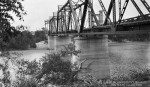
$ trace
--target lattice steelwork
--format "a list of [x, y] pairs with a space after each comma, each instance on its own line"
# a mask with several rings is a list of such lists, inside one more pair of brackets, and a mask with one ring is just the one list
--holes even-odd
[[[148, 30], [150, 27], [150, 14], [146, 14], [143, 13], [140, 7], [136, 2], [136, 0], [107, 0], [111, 2], [110, 3], [107, 9], [105, 5], [103, 4], [104, 0], [94, 0], [94, 2], [95, 2], [99, 3], [100, 7], [101, 7], [98, 14], [97, 15], [94, 8], [93, 0], [80, 0], [76, 1], [76, 2], [72, 0], [68, 0], [64, 5], [60, 5], [58, 6], [58, 10], [55, 14], [54, 12], [53, 15], [49, 20], [45, 21], [45, 27], [49, 29], [49, 35], [54, 35], [63, 34], [67, 35], [68, 34], [79, 34], [77, 35], [84, 34], [113, 34], [124, 31], [130, 31], [135, 29], [144, 30]], [[131, 2], [138, 12], [139, 12], [140, 16], [138, 16], [122, 20], [129, 2]], [[145, 2], [148, 0], [140, 0], [143, 5], [147, 10], [150, 13], [150, 8], [149, 3]], [[105, 17], [105, 20], [103, 21], [102, 22], [103, 18], [103, 13]], [[120, 11], [119, 12], [119, 14], [116, 13], [116, 10]], [[118, 8], [116, 8], [117, 6], [115, 5], [118, 5]], [[123, 7], [122, 5], [123, 2]], [[112, 13], [112, 18], [111, 16]], [[118, 17], [120, 18], [115, 18]]]

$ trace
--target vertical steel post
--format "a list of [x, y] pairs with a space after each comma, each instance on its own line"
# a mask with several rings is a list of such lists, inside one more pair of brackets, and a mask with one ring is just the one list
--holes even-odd
[[49, 34], [51, 34], [51, 29], [50, 20], [51, 20], [50, 18], [48, 22], [49, 24]]
[[[57, 15], [56, 17], [54, 12], [53, 11], [53, 19], [52, 17], [53, 29], [57, 30], [56, 31], [56, 35], [58, 32], [59, 26], [59, 13], [57, 18]], [[58, 22], [57, 23], [57, 19], [58, 17]], [[56, 28], [58, 27], [58, 29]], [[57, 25], [58, 23], [58, 26]]]
[[82, 33], [83, 31], [85, 21], [87, 10], [89, 0], [85, 0], [83, 13], [81, 21], [80, 32], [78, 33]]
[[[45, 25], [45, 30], [46, 28], [46, 21], [44, 21]], [[50, 32], [50, 30], [47, 31]]]
[[64, 17], [63, 21], [64, 19], [64, 24], [65, 32], [67, 32], [67, 24], [66, 21], [67, 23], [66, 19], [67, 15], [66, 17], [66, 10], [64, 10]]
[[57, 12], [57, 23], [56, 34], [58, 33], [59, 23], [59, 12]]
[[89, 9], [88, 14], [88, 16], [89, 28], [92, 28], [92, 20], [91, 11]]
[[104, 23], [104, 25], [107, 25], [109, 16], [110, 16], [111, 11], [113, 7], [114, 2], [113, 4], [114, 0], [111, 0], [108, 10]]
[[60, 22], [61, 26], [60, 24], [61, 32], [63, 32], [63, 21], [64, 23], [63, 18], [63, 11], [61, 11], [61, 21]]
[[121, 0], [118, 0], [119, 12], [119, 19], [121, 15]]
[[72, 14], [71, 16], [71, 21], [70, 19], [71, 28], [71, 32], [73, 28], [73, 27], [72, 23], [73, 25], [72, 18]]
[[113, 26], [112, 31], [116, 31], [115, 27], [116, 29], [116, 1], [114, 0], [113, 5]]

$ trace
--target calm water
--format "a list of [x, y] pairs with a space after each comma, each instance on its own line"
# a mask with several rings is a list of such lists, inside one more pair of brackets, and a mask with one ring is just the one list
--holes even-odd
[[[150, 65], [150, 42], [135, 42], [121, 43], [109, 42], [108, 44], [108, 40], [103, 38], [104, 39], [98, 39], [84, 40], [80, 40], [76, 39], [75, 42], [77, 49], [81, 49], [82, 53], [79, 56], [79, 58], [74, 56], [69, 58], [72, 59], [74, 61], [79, 62], [85, 59], [87, 59], [88, 60], [83, 63], [83, 68], [89, 68], [85, 70], [83, 70], [80, 74], [80, 75], [85, 74], [91, 74], [97, 78], [103, 78], [109, 76], [113, 74], [114, 76], [121, 73], [122, 74], [127, 74], [130, 69], [139, 69], [143, 67], [148, 66]], [[71, 38], [69, 37], [50, 37], [49, 40], [49, 46], [51, 49], [58, 50], [63, 46], [60, 45], [64, 45], [67, 44], [71, 42]], [[24, 58], [31, 60], [36, 59], [42, 58], [41, 57], [46, 55], [44, 54], [49, 52], [46, 50], [29, 50], [27, 51], [22, 51], [23, 54], [25, 54], [21, 57]]]
[[[76, 58], [77, 61], [81, 61], [87, 58], [87, 61], [83, 63], [83, 68], [85, 68], [88, 66], [89, 69], [85, 70], [84, 69], [82, 74], [89, 74], [89, 73], [98, 78], [103, 78], [108, 76], [122, 73], [123, 74], [127, 74], [130, 69], [138, 69], [150, 65], [150, 42], [135, 42], [121, 43], [107, 42], [109, 41], [105, 38], [101, 39], [81, 40], [79, 40], [78, 37], [75, 41], [75, 42], [77, 49], [81, 49], [82, 53], [78, 56], [81, 58]], [[55, 50], [58, 50], [61, 46], [62, 45], [67, 44], [71, 42], [71, 38], [67, 37], [50, 37], [49, 40], [49, 47]]]

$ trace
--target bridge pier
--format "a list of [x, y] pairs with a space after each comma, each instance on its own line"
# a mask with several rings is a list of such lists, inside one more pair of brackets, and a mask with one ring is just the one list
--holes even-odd
[[85, 75], [90, 74], [98, 79], [100, 79], [105, 78], [110, 76], [110, 67], [108, 47], [108, 35], [104, 35], [102, 36], [98, 36], [96, 37], [100, 37], [102, 38], [92, 39], [85, 39], [82, 37], [75, 38], [75, 44], [77, 48], [77, 49], [81, 49], [81, 55], [79, 55], [81, 61], [82, 60], [87, 59], [87, 61], [86, 61], [82, 64], [84, 68], [88, 66], [89, 70], [86, 71], [82, 70], [87, 73], [81, 73], [80, 72], [79, 77], [81, 77]]
[[106, 42], [107, 46], [108, 44], [108, 35], [103, 35], [102, 38], [102, 40]]
[[48, 49], [50, 49], [50, 36], [48, 36]]
[[56, 38], [58, 36], [48, 36], [48, 49], [55, 51], [57, 50], [56, 47], [57, 43]]

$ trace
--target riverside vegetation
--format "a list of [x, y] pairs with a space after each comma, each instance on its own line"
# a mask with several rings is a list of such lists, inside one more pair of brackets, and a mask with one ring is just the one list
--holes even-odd
[[36, 43], [44, 40], [45, 42], [47, 40], [44, 30], [39, 30], [35, 31], [35, 32], [34, 36], [30, 31], [26, 30], [25, 30], [21, 32], [17, 35], [18, 36], [12, 37], [9, 41], [9, 43], [7, 43], [7, 49], [11, 50], [9, 49], [14, 50], [27, 50], [29, 48], [36, 48]]
[[130, 41], [141, 41], [139, 42], [146, 41], [150, 41], [150, 34], [133, 34], [131, 35], [109, 35], [108, 39], [113, 41], [120, 42], [124, 42], [125, 40]]
[[[52, 52], [48, 54], [42, 58], [38, 61], [34, 60], [35, 61], [30, 61], [23, 59], [19, 59], [18, 56], [20, 56], [19, 54], [15, 53], [12, 54], [17, 55], [16, 57], [10, 57], [12, 56], [8, 53], [10, 52], [4, 52], [1, 55], [2, 58], [3, 56], [5, 63], [0, 65], [3, 72], [4, 77], [1, 80], [1, 81], [5, 86], [6, 87], [49, 87], [46, 85], [51, 85], [61, 87], [126, 87], [128, 84], [128, 86], [135, 85], [143, 87], [148, 87], [148, 85], [150, 78], [150, 69], [148, 68], [142, 68], [138, 69], [141, 71], [135, 70], [131, 70], [128, 76], [119, 75], [114, 77], [115, 76], [112, 76], [108, 78], [101, 79], [97, 79], [90, 75], [91, 74], [83, 76], [83, 78], [78, 78], [78, 75], [81, 70], [82, 72], [82, 66], [81, 66], [77, 64], [73, 64], [68, 60], [64, 60], [64, 59], [66, 56], [71, 58], [72, 55], [78, 56], [81, 52], [80, 50], [76, 50], [75, 47], [74, 43], [71, 43], [63, 46], [64, 48], [57, 52]], [[11, 81], [10, 76], [9, 66], [9, 62], [13, 62], [11, 63], [17, 66], [16, 73], [16, 79], [15, 81]]]

